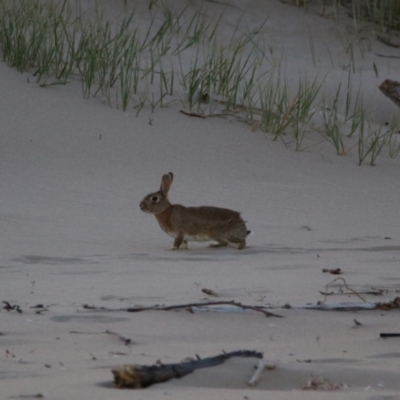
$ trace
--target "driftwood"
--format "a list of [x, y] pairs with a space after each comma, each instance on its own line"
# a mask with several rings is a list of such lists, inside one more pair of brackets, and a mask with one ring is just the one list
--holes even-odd
[[252, 306], [233, 301], [212, 301], [214, 302], [191, 303], [179, 305], [163, 306], [158, 305], [146, 307], [131, 307], [127, 308], [111, 309], [103, 307], [99, 307], [86, 305], [83, 305], [83, 308], [89, 310], [107, 312], [114, 312], [119, 311], [132, 312], [151, 311], [149, 310], [158, 311], [167, 311], [179, 309], [187, 309], [193, 312], [193, 308], [203, 308], [211, 306], [222, 305], [229, 305], [244, 309], [245, 310], [247, 309], [257, 311], [263, 313], [267, 317], [274, 317], [283, 318], [283, 316], [269, 312], [264, 306]]
[[396, 105], [400, 107], [400, 83], [396, 81], [388, 79], [386, 79], [379, 87], [379, 88], [383, 94], [390, 98]]
[[400, 337], [400, 333], [380, 333], [380, 337], [383, 338], [398, 337]]
[[244, 351], [236, 351], [228, 353], [224, 353], [217, 356], [185, 362], [170, 364], [152, 365], [148, 366], [127, 364], [114, 367], [112, 370], [114, 377], [114, 386], [117, 388], [131, 388], [136, 389], [141, 388], [145, 388], [153, 384], [165, 382], [171, 379], [180, 378], [191, 373], [197, 369], [211, 367], [222, 364], [226, 360], [233, 357], [254, 357], [260, 359], [263, 357], [262, 353], [254, 351], [242, 350]]

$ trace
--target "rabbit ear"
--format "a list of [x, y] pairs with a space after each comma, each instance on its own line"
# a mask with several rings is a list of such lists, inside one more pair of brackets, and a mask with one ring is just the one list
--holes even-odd
[[173, 180], [173, 173], [171, 172], [168, 173], [162, 176], [160, 191], [165, 195], [167, 195]]

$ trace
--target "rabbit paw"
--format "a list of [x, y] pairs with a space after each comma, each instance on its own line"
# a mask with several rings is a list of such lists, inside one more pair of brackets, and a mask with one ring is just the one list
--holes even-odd
[[176, 238], [172, 247], [170, 250], [177, 250], [181, 249], [184, 250], [188, 249], [188, 245], [187, 240], [183, 240], [183, 239], [179, 237], [180, 238]]
[[227, 242], [219, 241], [220, 242], [210, 244], [210, 245], [207, 246], [210, 248], [215, 248], [224, 247], [228, 245], [228, 243]]

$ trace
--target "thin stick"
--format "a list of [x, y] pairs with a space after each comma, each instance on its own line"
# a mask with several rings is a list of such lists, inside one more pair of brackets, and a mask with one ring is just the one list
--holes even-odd
[[195, 113], [190, 113], [183, 110], [180, 110], [180, 114], [181, 113], [188, 116], [192, 117], [196, 117], [204, 119], [206, 119], [206, 116], [201, 114]]
[[389, 58], [393, 58], [397, 59], [400, 58], [400, 56], [388, 55], [377, 53], [374, 54], [377, 55], [379, 57]]
[[114, 311], [137, 312], [154, 310], [157, 311], [168, 311], [178, 309], [189, 309], [195, 307], [202, 307], [218, 305], [231, 305], [235, 306], [239, 308], [252, 310], [257, 311], [263, 313], [267, 317], [274, 317], [283, 318], [283, 316], [269, 312], [262, 306], [254, 306], [246, 305], [233, 301], [212, 301], [214, 302], [195, 303], [191, 303], [179, 305], [163, 306], [158, 306], [158, 305], [146, 307], [135, 307], [115, 309], [110, 309], [102, 307], [98, 307], [86, 305], [82, 305], [84, 309], [109, 312]]
[[[340, 277], [334, 280], [326, 285], [326, 293], [328, 293], [328, 287], [335, 282], [339, 280], [342, 280], [344, 284], [344, 285], [347, 289], [358, 297], [364, 302], [366, 302], [366, 300], [355, 291], [348, 286], [344, 278]], [[327, 294], [326, 294], [324, 299], [324, 303], [325, 302], [327, 298]]]
[[392, 300], [385, 302], [363, 302], [365, 303], [356, 302], [358, 303], [352, 302], [334, 303], [326, 304], [322, 302], [319, 302], [315, 305], [309, 305], [302, 307], [296, 307], [299, 309], [317, 310], [326, 311], [350, 311], [373, 310], [385, 310], [387, 311], [395, 309], [400, 309], [400, 297], [397, 297]]
[[105, 333], [116, 336], [119, 340], [121, 340], [127, 347], [130, 344], [132, 344], [132, 340], [129, 338], [125, 338], [125, 337], [121, 335], [116, 332], [110, 330], [106, 330]]
[[263, 360], [259, 360], [259, 362], [256, 370], [251, 378], [248, 383], [248, 386], [255, 386], [257, 382], [265, 368], [265, 364]]
[[194, 303], [186, 305], [176, 305], [168, 306], [164, 307], [165, 310], [169, 310], [183, 308], [202, 307], [206, 306], [219, 305], [231, 305], [235, 306], [239, 308], [252, 310], [261, 312], [268, 317], [272, 316], [282, 318], [282, 316], [266, 311], [264, 307], [260, 306], [254, 306], [244, 305], [240, 303], [233, 301], [215, 301], [217, 302], [198, 303]]
[[[329, 292], [325, 292], [319, 291], [320, 294], [326, 296], [332, 296], [330, 295], [336, 296], [334, 295], [343, 296], [355, 294], [352, 292], [345, 292], [341, 293]], [[361, 291], [363, 292], [358, 292], [358, 294], [368, 294], [378, 296], [383, 295], [383, 291]]]

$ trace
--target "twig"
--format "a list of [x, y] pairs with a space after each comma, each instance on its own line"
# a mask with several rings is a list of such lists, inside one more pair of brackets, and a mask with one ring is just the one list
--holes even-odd
[[353, 311], [372, 310], [377, 309], [377, 303], [368, 303], [352, 302], [348, 302], [334, 303], [326, 304], [322, 302], [318, 302], [317, 304], [313, 305], [307, 305], [303, 307], [298, 307], [301, 309], [315, 310], [324, 311]]
[[[329, 296], [334, 295], [332, 296], [338, 295], [345, 296], [355, 294], [352, 292], [343, 292], [339, 293], [331, 292], [325, 292], [319, 291], [320, 294], [325, 296]], [[383, 291], [379, 290], [375, 290], [377, 291], [366, 291], [358, 292], [358, 294], [365, 294], [374, 295], [376, 296], [383, 295]]]
[[190, 113], [183, 110], [180, 110], [180, 114], [181, 113], [188, 116], [192, 117], [196, 117], [204, 119], [206, 119], [206, 116], [201, 114], [195, 113]]
[[356, 319], [353, 320], [355, 324], [355, 327], [358, 327], [364, 325], [361, 323]]
[[350, 311], [373, 310], [385, 310], [387, 311], [395, 309], [400, 309], [400, 297], [397, 297], [392, 300], [385, 302], [367, 302], [361, 303], [347, 302], [326, 304], [322, 302], [319, 302], [315, 305], [309, 305], [302, 307], [297, 308], [304, 309], [325, 311]]
[[228, 117], [232, 115], [232, 114], [227, 113], [209, 114], [205, 115], [205, 114], [192, 113], [184, 111], [185, 110], [180, 110], [181, 113], [188, 116], [192, 117], [196, 117], [204, 119], [214, 117]]
[[397, 59], [400, 58], [400, 56], [390, 55], [388, 55], [377, 53], [374, 54], [377, 55], [379, 57], [389, 58], [393, 58]]
[[[208, 114], [204, 116], [208, 118], [215, 117], [228, 117], [232, 116], [232, 114], [226, 113], [220, 113], [216, 114]], [[236, 115], [235, 117], [237, 117]]]
[[[344, 284], [346, 288], [358, 297], [364, 302], [366, 302], [366, 300], [355, 291], [348, 286], [344, 278], [339, 277], [334, 280], [326, 285], [326, 292], [328, 292], [328, 287], [335, 282], [339, 280], [343, 281]], [[325, 295], [324, 302], [326, 301], [327, 295]]]
[[191, 309], [194, 307], [203, 307], [219, 305], [231, 305], [239, 308], [252, 310], [257, 311], [263, 313], [267, 317], [274, 317], [283, 318], [283, 316], [269, 312], [262, 306], [254, 306], [246, 305], [233, 301], [212, 301], [214, 302], [192, 303], [184, 304], [180, 305], [162, 306], [154, 305], [156, 306], [142, 307], [135, 307], [115, 309], [110, 309], [102, 307], [98, 307], [86, 305], [82, 305], [84, 309], [109, 312], [114, 311], [137, 312], [154, 310], [157, 311], [168, 311], [178, 309]]
[[125, 337], [121, 335], [116, 332], [110, 330], [106, 330], [105, 333], [116, 336], [119, 340], [121, 340], [126, 346], [130, 346], [128, 345], [132, 344], [132, 340], [129, 338], [125, 338]]
[[263, 360], [260, 360], [259, 362], [256, 370], [251, 378], [248, 383], [248, 386], [255, 386], [257, 382], [265, 368], [265, 364]]
[[116, 388], [131, 388], [135, 389], [144, 388], [154, 384], [164, 382], [176, 378], [180, 378], [191, 373], [197, 369], [216, 366], [221, 364], [226, 360], [233, 357], [253, 357], [261, 359], [263, 357], [262, 353], [254, 351], [242, 350], [244, 351], [236, 351], [228, 353], [224, 353], [217, 356], [172, 364], [158, 364], [149, 366], [133, 365], [122, 365], [114, 367], [112, 370], [114, 377], [114, 384]]

